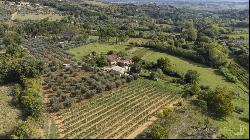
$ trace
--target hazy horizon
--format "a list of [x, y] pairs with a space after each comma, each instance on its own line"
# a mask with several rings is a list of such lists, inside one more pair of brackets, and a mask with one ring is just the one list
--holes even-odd
[[117, 1], [124, 2], [134, 3], [141, 2], [162, 2], [173, 1], [171, 2], [175, 1], [179, 1], [190, 2], [249, 2], [249, 0], [218, 0], [220, 1], [216, 0], [96, 0], [99, 1], [105, 1], [110, 2], [108, 1], [112, 2], [115, 1], [119, 2]]

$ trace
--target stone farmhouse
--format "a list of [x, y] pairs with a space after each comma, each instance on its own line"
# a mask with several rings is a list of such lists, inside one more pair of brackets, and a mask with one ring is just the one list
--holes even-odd
[[129, 65], [132, 64], [132, 60], [130, 58], [126, 57], [119, 57], [117, 54], [113, 53], [115, 54], [107, 55], [106, 57], [107, 61], [108, 61], [110, 66], [109, 67], [105, 67], [104, 70], [119, 72], [121, 74], [127, 74], [125, 73], [129, 72], [130, 68]]
[[118, 55], [116, 54], [112, 54], [110, 55], [109, 55], [106, 57], [110, 65], [116, 65], [123, 66], [127, 66], [131, 64], [132, 64], [132, 60], [130, 58], [126, 57], [118, 57]]

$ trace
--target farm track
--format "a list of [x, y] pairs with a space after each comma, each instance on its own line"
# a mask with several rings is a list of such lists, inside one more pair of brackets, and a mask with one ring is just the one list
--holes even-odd
[[150, 123], [148, 123], [153, 116], [162, 108], [176, 101], [177, 97], [172, 94], [162, 90], [158, 88], [153, 85], [149, 84], [142, 80], [138, 80], [120, 88], [114, 90], [108, 93], [104, 93], [100, 96], [88, 102], [79, 103], [71, 108], [63, 110], [57, 114], [57, 124], [60, 128], [60, 138], [93, 138], [97, 139], [106, 138], [127, 138], [137, 135], [134, 131], [140, 132], [139, 128], [143, 126], [149, 126]]

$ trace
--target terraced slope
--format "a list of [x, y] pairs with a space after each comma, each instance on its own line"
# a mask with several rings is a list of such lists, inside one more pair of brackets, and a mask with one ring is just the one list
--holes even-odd
[[78, 104], [66, 110], [60, 112], [57, 120], [61, 121], [59, 125], [61, 132], [61, 138], [126, 138], [138, 128], [147, 122], [157, 111], [163, 107], [175, 102], [178, 98], [172, 94], [165, 91], [161, 89], [154, 85], [150, 84], [145, 81], [140, 79], [131, 83], [128, 85], [108, 93], [105, 93], [93, 99], [88, 102]]

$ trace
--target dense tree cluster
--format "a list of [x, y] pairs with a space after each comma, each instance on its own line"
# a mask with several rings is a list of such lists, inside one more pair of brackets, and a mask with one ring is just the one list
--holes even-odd
[[14, 86], [13, 91], [13, 101], [15, 105], [23, 108], [25, 115], [24, 121], [20, 121], [15, 129], [11, 135], [11, 138], [20, 138], [24, 139], [29, 138], [37, 138], [41, 136], [38, 131], [39, 127], [38, 124], [42, 121], [43, 117], [44, 110], [42, 94], [41, 89], [41, 81], [39, 78], [43, 73], [43, 62], [39, 61], [29, 54], [28, 51], [21, 47], [22, 39], [18, 33], [14, 32], [5, 32], [3, 41], [5, 52], [0, 55], [0, 80], [1, 84], [4, 83], [14, 82], [19, 83]]
[[40, 61], [36, 60], [33, 56], [29, 55], [27, 51], [20, 46], [21, 42], [21, 38], [20, 37], [17, 33], [11, 32], [7, 32], [4, 37], [3, 42], [4, 43], [6, 52], [0, 56], [1, 57], [0, 62], [0, 68], [1, 66], [0, 73], [1, 82], [7, 82], [20, 81], [24, 77], [31, 78], [40, 76], [43, 72], [43, 63]]
[[40, 132], [39, 127], [35, 120], [34, 120], [31, 118], [27, 119], [29, 120], [23, 121], [18, 122], [17, 126], [13, 131], [12, 135], [10, 137], [13, 139], [34, 139], [41, 138], [43, 137], [41, 131]]
[[84, 59], [82, 59], [84, 67], [87, 67], [88, 65], [91, 66], [101, 67], [108, 66], [109, 64], [106, 58], [106, 55], [101, 55], [97, 54], [94, 52], [93, 52], [88, 55], [82, 58]]
[[216, 89], [212, 90], [210, 89], [206, 90], [202, 90], [200, 94], [199, 95], [199, 99], [203, 100], [205, 101], [207, 110], [212, 116], [220, 118], [223, 118], [231, 114], [232, 113], [234, 108], [233, 107], [232, 98], [233, 95], [227, 90], [225, 88], [217, 87]]

